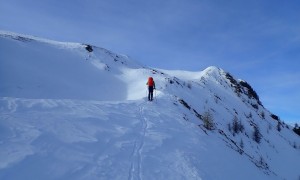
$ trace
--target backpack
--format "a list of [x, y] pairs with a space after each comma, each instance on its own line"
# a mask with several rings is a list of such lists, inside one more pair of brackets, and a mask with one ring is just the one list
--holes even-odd
[[147, 82], [148, 86], [153, 86], [154, 84], [153, 78], [151, 77], [148, 78], [148, 84]]

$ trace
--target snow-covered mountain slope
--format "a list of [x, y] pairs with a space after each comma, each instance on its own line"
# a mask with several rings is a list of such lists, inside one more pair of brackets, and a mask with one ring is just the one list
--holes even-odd
[[[146, 68], [126, 56], [117, 54], [104, 49], [89, 45], [76, 43], [63, 43], [7, 32], [0, 32], [0, 179], [202, 179], [206, 180], [227, 179], [299, 179], [300, 145], [300, 138], [274, 115], [264, 108], [257, 94], [247, 82], [235, 78], [220, 68], [210, 67], [200, 72], [174, 71]], [[146, 102], [146, 81], [149, 76], [153, 76], [157, 87], [155, 102]], [[252, 137], [256, 129], [256, 136]]]

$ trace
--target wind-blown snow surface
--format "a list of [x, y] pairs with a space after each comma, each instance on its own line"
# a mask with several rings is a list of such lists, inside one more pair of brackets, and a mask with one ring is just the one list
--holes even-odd
[[[245, 85], [245, 81], [236, 80], [229, 74], [216, 67], [209, 67], [203, 71], [195, 72], [157, 70], [146, 68], [131, 60], [126, 56], [116, 54], [104, 49], [77, 43], [63, 43], [1, 31], [0, 39], [0, 179], [201, 179], [207, 180], [228, 179], [298, 179], [300, 175], [299, 164], [300, 160], [299, 139], [286, 125], [280, 124], [281, 131], [276, 130], [280, 121], [264, 108], [249, 86]], [[145, 84], [148, 76], [154, 76], [157, 88], [155, 102], [147, 102]], [[213, 116], [215, 126], [214, 130], [205, 130], [202, 120], [204, 113], [209, 111]], [[245, 128], [242, 132], [234, 133], [228, 128], [235, 116]], [[259, 144], [252, 139], [254, 126], [259, 127], [262, 138]]]

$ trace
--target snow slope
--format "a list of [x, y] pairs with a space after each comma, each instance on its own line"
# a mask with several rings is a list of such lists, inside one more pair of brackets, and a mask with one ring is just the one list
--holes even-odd
[[[77, 43], [64, 43], [8, 32], [0, 32], [0, 179], [202, 179], [206, 180], [229, 179], [298, 179], [300, 175], [299, 167], [300, 155], [300, 139], [289, 128], [263, 107], [257, 95], [250, 85], [241, 80], [237, 80], [228, 73], [216, 67], [210, 67], [200, 72], [174, 71], [146, 68], [126, 56], [117, 54], [98, 47]], [[145, 84], [148, 76], [153, 76], [157, 87], [155, 102], [147, 102]], [[215, 127], [211, 130], [206, 130], [203, 120], [206, 112], [212, 113]], [[245, 129], [236, 133], [227, 127], [233, 122], [235, 116]], [[257, 126], [262, 137], [259, 143], [255, 142], [251, 136]]]

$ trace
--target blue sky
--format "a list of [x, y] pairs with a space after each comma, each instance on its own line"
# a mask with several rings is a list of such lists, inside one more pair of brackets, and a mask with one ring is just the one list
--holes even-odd
[[228, 71], [236, 77], [248, 81], [258, 93], [264, 106], [283, 120], [287, 122], [300, 122], [300, 20], [300, 1], [294, 0], [285, 1], [275, 0], [181, 0], [87, 0], [0, 0], [0, 29], [62, 41], [81, 42], [88, 43], [109, 49], [115, 52], [125, 54], [147, 66], [168, 69], [179, 69], [195, 71], [202, 70], [208, 66], [213, 65]]

